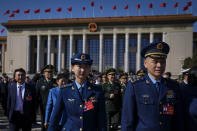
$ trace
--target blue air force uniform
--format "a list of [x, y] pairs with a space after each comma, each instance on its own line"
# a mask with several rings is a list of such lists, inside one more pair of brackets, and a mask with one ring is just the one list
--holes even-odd
[[[71, 131], [106, 131], [106, 118], [105, 105], [104, 94], [101, 87], [97, 85], [91, 83], [87, 81], [87, 78], [86, 80], [80, 88], [79, 85], [76, 80], [72, 83], [60, 89], [59, 95], [57, 99], [49, 126], [48, 131], [56, 131], [58, 126], [58, 123], [61, 117], [62, 111], [65, 111], [66, 113], [67, 118], [65, 123], [63, 126], [62, 130]], [[71, 60], [72, 65], [76, 63], [80, 64], [81, 63], [89, 64], [90, 66], [92, 63], [92, 59], [91, 61], [89, 54], [79, 53], [75, 55], [74, 55]], [[80, 92], [80, 89], [84, 90]]]
[[75, 82], [71, 83], [73, 84], [68, 85], [63, 88], [61, 88], [59, 95], [57, 99], [56, 104], [49, 127], [49, 131], [53, 131], [56, 130], [56, 127], [61, 117], [61, 111], [66, 110], [67, 121], [65, 123], [62, 130], [71, 131], [81, 131], [85, 128], [85, 131], [105, 131], [106, 129], [106, 123], [105, 116], [106, 118], [105, 109], [105, 104], [104, 97], [102, 89], [98, 86], [91, 84], [88, 81], [84, 87], [84, 92], [82, 97], [79, 92]]
[[127, 87], [126, 89], [123, 106], [122, 115], [122, 131], [175, 131], [178, 120], [177, 118], [180, 117], [180, 127], [182, 126], [181, 124], [182, 116], [181, 118], [182, 115], [179, 116], [180, 112], [175, 112], [184, 108], [181, 105], [181, 101], [180, 94], [178, 90], [178, 85], [177, 83], [167, 79], [161, 78], [161, 85], [159, 93], [158, 94], [157, 89], [153, 83], [150, 79], [148, 75], [144, 76], [146, 77], [140, 79], [133, 83], [129, 82]]
[[[55, 88], [50, 89], [48, 97], [48, 100], [46, 108], [45, 119], [45, 123], [47, 123], [51, 121], [51, 117], [53, 113], [55, 104], [58, 96], [59, 94], [60, 89], [58, 86]], [[61, 119], [59, 123], [59, 125], [63, 125], [65, 122], [66, 120], [66, 116], [64, 111], [62, 114], [62, 115]]]
[[[151, 75], [155, 76], [154, 72], [154, 65], [156, 69], [156, 64], [151, 63], [152, 68], [148, 67], [147, 68], [148, 73], [143, 77], [133, 83], [129, 82], [126, 89], [123, 104], [121, 125], [122, 131], [179, 131], [184, 130], [183, 107], [182, 102], [182, 98], [181, 94], [179, 90], [179, 84], [174, 81], [162, 78], [160, 73], [157, 77], [157, 81], [151, 77]], [[169, 47], [167, 43], [163, 42], [159, 42], [150, 44], [142, 50], [141, 54], [143, 58], [149, 57], [153, 59], [155, 63], [157, 60], [161, 60], [165, 61], [166, 58], [169, 51]], [[163, 64], [162, 67], [166, 67]], [[166, 63], [161, 63], [164, 64]]]

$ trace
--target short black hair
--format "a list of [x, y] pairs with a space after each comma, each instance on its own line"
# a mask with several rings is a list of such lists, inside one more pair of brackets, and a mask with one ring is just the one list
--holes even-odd
[[191, 68], [188, 73], [188, 84], [191, 86], [197, 86], [197, 66], [195, 66]]
[[26, 76], [26, 71], [22, 68], [17, 68], [19, 69], [15, 69], [13, 76], [14, 80], [15, 78], [16, 72], [21, 72], [25, 74]]
[[164, 74], [168, 75], [169, 79], [171, 76], [171, 72], [165, 72]]
[[68, 79], [68, 75], [65, 73], [62, 73], [58, 74], [56, 79], [57, 81], [63, 78]]

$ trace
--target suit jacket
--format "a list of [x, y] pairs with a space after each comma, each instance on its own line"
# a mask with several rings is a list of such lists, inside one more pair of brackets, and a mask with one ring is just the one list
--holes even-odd
[[[48, 123], [50, 121], [52, 120], [50, 120], [54, 110], [54, 107], [56, 103], [57, 98], [59, 94], [60, 89], [61, 88], [58, 87], [50, 89], [48, 97], [48, 100], [46, 108], [45, 118], [45, 122]], [[59, 123], [59, 125], [63, 125], [65, 123], [66, 117], [65, 110], [62, 115], [62, 117]]]
[[179, 131], [183, 129], [184, 122], [183, 119], [183, 108], [182, 101], [178, 85], [176, 82], [162, 78], [161, 81], [160, 91], [158, 93], [157, 89], [148, 76], [147, 74], [146, 76], [137, 81], [133, 83], [129, 82], [126, 89], [125, 94], [123, 105], [122, 114], [122, 119], [121, 123], [122, 131]]
[[[25, 83], [25, 89], [23, 101], [23, 109], [24, 115], [27, 120], [32, 122], [33, 118], [34, 116], [35, 118], [35, 101], [36, 103], [35, 98], [36, 94], [34, 93], [36, 93], [35, 88], [34, 88], [29, 85]], [[17, 83], [15, 82], [13, 82], [9, 84], [8, 89], [8, 100], [7, 107], [9, 114], [9, 120], [11, 123], [13, 119], [14, 120], [13, 116], [13, 112], [15, 108], [16, 104], [17, 94], [16, 96], [17, 92]]]
[[81, 130], [90, 131], [105, 131], [106, 129], [106, 119], [105, 104], [104, 95], [101, 87], [91, 84], [87, 82], [84, 88], [83, 95], [81, 96], [79, 92], [75, 82], [74, 82], [70, 84], [62, 88], [61, 87], [60, 93], [57, 99], [55, 107], [49, 127], [48, 131], [53, 131], [57, 130], [57, 126], [59, 121], [61, 117], [61, 112], [66, 109], [66, 114], [67, 118], [66, 122], [63, 127], [63, 130], [70, 131], [77, 131]]
[[[192, 122], [195, 123], [193, 126], [197, 126], [197, 98], [195, 98], [195, 100], [194, 98], [192, 102], [191, 102], [189, 111], [190, 115], [194, 121]], [[197, 129], [196, 127], [195, 129]]]
[[[182, 88], [181, 86], [181, 90], [183, 95], [184, 113], [185, 125], [185, 130], [188, 131], [195, 131], [197, 130], [197, 116], [196, 117], [194, 117], [195, 115], [192, 115], [196, 112], [197, 113], [197, 86], [188, 86], [190, 85], [184, 86], [184, 84]], [[195, 120], [196, 119], [196, 122], [195, 121]]]

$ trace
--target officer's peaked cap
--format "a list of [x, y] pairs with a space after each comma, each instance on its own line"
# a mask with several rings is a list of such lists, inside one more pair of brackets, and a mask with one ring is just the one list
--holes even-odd
[[93, 61], [90, 57], [90, 55], [88, 54], [82, 53], [78, 53], [74, 55], [71, 59], [71, 64], [72, 64], [81, 63], [79, 64], [83, 63], [92, 65]]
[[149, 56], [151, 57], [162, 58], [166, 58], [168, 53], [169, 53], [170, 48], [168, 44], [164, 42], [154, 42], [148, 45], [144, 48], [143, 48], [141, 52], [141, 56], [145, 58]]
[[48, 64], [50, 65], [46, 65], [42, 70], [42, 72], [53, 72], [55, 68], [53, 67], [55, 66]]

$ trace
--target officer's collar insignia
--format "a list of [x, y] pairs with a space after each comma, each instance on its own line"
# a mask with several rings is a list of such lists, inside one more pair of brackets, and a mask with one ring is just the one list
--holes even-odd
[[72, 90], [75, 90], [73, 86], [72, 85]]
[[168, 90], [166, 94], [167, 98], [174, 98], [175, 96], [174, 91], [172, 90]]
[[150, 84], [150, 81], [148, 80], [146, 80], [146, 84]]
[[81, 55], [81, 60], [84, 60], [86, 58], [85, 55]]
[[95, 98], [97, 97], [91, 97], [88, 99], [93, 100], [97, 99]]
[[163, 49], [163, 45], [164, 44], [161, 43], [157, 44], [157, 49]]
[[88, 87], [88, 90], [91, 90], [91, 87]]

